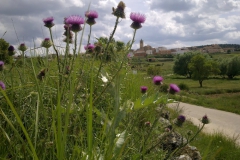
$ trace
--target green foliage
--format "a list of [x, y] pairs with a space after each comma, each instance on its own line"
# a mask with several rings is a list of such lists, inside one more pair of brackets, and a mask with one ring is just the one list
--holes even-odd
[[161, 67], [159, 66], [149, 66], [147, 69], [147, 75], [153, 76], [156, 75], [160, 75], [161, 73]]
[[224, 59], [220, 59], [219, 61], [219, 65], [220, 75], [224, 77], [226, 75], [227, 75], [229, 79], [233, 79], [236, 76], [240, 75], [240, 56], [233, 56], [235, 57]]
[[226, 73], [229, 79], [233, 79], [235, 76], [240, 75], [240, 56], [235, 56], [237, 57], [234, 57], [228, 62], [227, 67], [227, 71]]
[[202, 87], [202, 84], [203, 80], [207, 79], [210, 75], [214, 74], [218, 74], [219, 72], [218, 66], [216, 62], [209, 59], [205, 56], [201, 54], [196, 54], [191, 60], [189, 64], [188, 65], [189, 69], [191, 70], [193, 74], [193, 78], [199, 81], [200, 87]]
[[189, 68], [189, 64], [193, 56], [194, 56], [198, 53], [194, 52], [189, 52], [182, 54], [178, 54], [176, 57], [173, 68], [173, 72], [176, 74], [184, 76], [191, 78], [192, 74], [192, 72]]
[[164, 83], [164, 85], [163, 83], [160, 87], [160, 91], [164, 93], [167, 93], [169, 88], [169, 85]]
[[179, 83], [178, 86], [180, 89], [180, 90], [184, 90], [188, 91], [190, 89], [188, 85], [184, 83]]
[[8, 53], [8, 51], [9, 43], [5, 41], [5, 40], [1, 38], [0, 41], [0, 59], [2, 62], [3, 60], [5, 64], [11, 64], [13, 61], [12, 55], [11, 57]]
[[223, 77], [227, 74], [228, 66], [227, 68], [229, 61], [225, 59], [220, 59], [222, 60], [219, 60], [218, 64], [219, 62], [219, 71], [220, 69], [219, 75]]

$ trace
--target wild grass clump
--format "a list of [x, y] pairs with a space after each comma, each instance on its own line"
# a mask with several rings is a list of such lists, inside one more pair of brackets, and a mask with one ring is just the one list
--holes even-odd
[[188, 85], [184, 83], [182, 83], [178, 84], [178, 85], [181, 90], [184, 90], [189, 91], [189, 89], [190, 89]]

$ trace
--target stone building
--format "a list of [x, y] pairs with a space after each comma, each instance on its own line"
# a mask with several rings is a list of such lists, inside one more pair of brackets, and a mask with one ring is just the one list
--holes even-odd
[[167, 54], [171, 54], [171, 50], [168, 50], [168, 49], [164, 47], [160, 47], [154, 48], [152, 46], [148, 45], [144, 46], [144, 43], [142, 39], [140, 41], [140, 48], [136, 50], [133, 53], [135, 58], [136, 57], [146, 57], [148, 55], [152, 55]]

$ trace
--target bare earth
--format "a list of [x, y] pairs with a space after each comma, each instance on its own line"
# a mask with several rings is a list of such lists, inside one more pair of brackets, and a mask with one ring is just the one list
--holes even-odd
[[[232, 138], [236, 139], [236, 143], [240, 145], [240, 115], [239, 115], [232, 113], [227, 112], [214, 109], [204, 108], [204, 107], [180, 102], [179, 105], [178, 109], [180, 109], [184, 112], [181, 113], [186, 116], [187, 119], [193, 122], [193, 124], [197, 125], [197, 126], [201, 124], [201, 118], [205, 115], [207, 115], [210, 121], [210, 123], [204, 126], [203, 132], [208, 133], [218, 133], [220, 132]], [[171, 108], [177, 108], [177, 103], [172, 103], [168, 105]]]

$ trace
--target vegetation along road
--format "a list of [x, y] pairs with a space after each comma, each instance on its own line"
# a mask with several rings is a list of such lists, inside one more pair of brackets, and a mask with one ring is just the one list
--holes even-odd
[[237, 142], [240, 146], [240, 115], [224, 111], [214, 109], [206, 108], [199, 106], [194, 105], [180, 102], [179, 105], [176, 103], [169, 104], [169, 107], [172, 108], [177, 109], [181, 109], [182, 113], [183, 114], [192, 122], [196, 125], [200, 125], [201, 123], [200, 119], [203, 115], [207, 115], [210, 121], [211, 122], [204, 127], [203, 132], [208, 133], [215, 133], [220, 132], [226, 135], [236, 139], [236, 144]]

